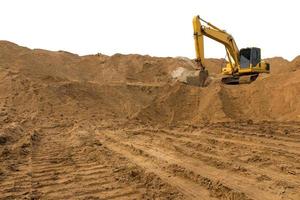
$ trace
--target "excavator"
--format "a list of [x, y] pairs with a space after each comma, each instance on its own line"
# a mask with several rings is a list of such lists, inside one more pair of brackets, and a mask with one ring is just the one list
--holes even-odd
[[204, 20], [199, 16], [195, 16], [193, 19], [194, 39], [196, 55], [196, 60], [197, 69], [200, 70], [199, 75], [200, 82], [200, 86], [204, 87], [206, 85], [206, 81], [208, 77], [208, 72], [204, 64], [204, 36], [212, 39], [224, 45], [226, 52], [228, 60], [225, 67], [222, 68], [222, 83], [227, 84], [241, 84], [240, 77], [246, 77], [249, 79], [245, 83], [250, 83], [256, 80], [260, 73], [270, 73], [270, 64], [265, 62], [261, 60], [261, 53], [260, 48], [253, 47], [251, 48], [244, 48], [239, 50], [235, 41], [233, 37], [225, 31]]

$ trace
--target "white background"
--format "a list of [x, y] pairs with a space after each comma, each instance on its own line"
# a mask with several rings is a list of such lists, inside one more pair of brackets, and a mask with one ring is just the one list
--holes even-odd
[[[146, 54], [154, 56], [182, 56], [194, 58], [192, 19], [194, 15], [198, 15], [232, 34], [240, 48], [256, 46], [261, 48], [263, 57], [281, 56], [290, 60], [300, 54], [300, 1], [294, 0], [218, 0], [148, 0], [29, 0], [0, 0], [0, 40], [7, 40], [31, 48], [41, 48], [51, 50], [65, 50], [82, 55], [100, 53], [111, 55], [115, 53], [131, 54], [129, 53]], [[225, 58], [225, 51], [223, 46], [206, 38], [205, 43], [205, 57]]]

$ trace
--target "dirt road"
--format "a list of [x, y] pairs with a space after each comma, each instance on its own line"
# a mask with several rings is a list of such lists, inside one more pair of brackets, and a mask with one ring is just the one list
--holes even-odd
[[217, 123], [208, 125], [173, 127], [159, 129], [149, 126], [112, 126], [92, 124], [68, 127], [42, 128], [31, 136], [30, 144], [27, 148], [28, 157], [9, 160], [10, 172], [1, 178], [0, 186], [0, 199], [23, 199], [27, 198], [40, 199], [264, 199], [300, 199], [300, 123], [274, 123], [268, 122], [257, 124], [243, 122], [245, 123]]

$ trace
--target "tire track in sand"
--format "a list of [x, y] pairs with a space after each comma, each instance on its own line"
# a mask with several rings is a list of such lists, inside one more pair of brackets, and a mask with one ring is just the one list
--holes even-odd
[[[218, 183], [228, 190], [221, 194], [222, 198], [229, 195], [238, 196], [240, 197], [237, 199], [279, 199], [282, 197], [273, 190], [270, 190], [266, 188], [260, 187], [255, 179], [240, 176], [234, 173], [228, 173], [222, 170], [211, 167], [200, 161], [189, 157], [178, 157], [178, 154], [154, 144], [143, 141], [136, 143], [132, 141], [126, 142], [124, 138], [119, 138], [118, 133], [110, 132], [101, 132], [101, 135], [105, 135], [108, 147], [115, 151], [116, 151], [127, 157], [138, 164], [145, 162], [150, 158], [151, 163], [142, 167], [153, 169], [155, 167], [155, 163], [165, 163], [158, 166], [159, 170], [155, 172], [160, 176], [161, 170], [167, 168], [167, 165], [175, 167], [172, 171], [184, 171], [183, 177], [192, 180], [196, 178], [203, 177], [203, 179], [208, 179], [210, 184]], [[130, 153], [131, 151], [139, 153], [137, 155]], [[189, 174], [194, 174], [190, 178]], [[212, 188], [211, 193], [215, 192]], [[172, 185], [177, 184], [173, 182]]]

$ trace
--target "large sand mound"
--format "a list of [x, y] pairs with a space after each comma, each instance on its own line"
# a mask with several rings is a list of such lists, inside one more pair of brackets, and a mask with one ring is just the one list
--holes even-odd
[[[188, 123], [224, 121], [231, 120], [300, 120], [300, 90], [300, 83], [299, 56], [290, 62], [281, 58], [266, 59], [272, 64], [272, 73], [261, 77], [255, 82], [249, 85], [229, 86], [220, 84], [217, 78], [207, 87], [202, 88], [186, 85], [173, 80], [171, 74], [178, 68], [194, 69], [192, 61], [184, 58], [163, 58], [135, 55], [122, 55], [118, 54], [110, 57], [103, 55], [80, 56], [66, 52], [53, 52], [42, 50], [31, 50], [2, 40], [0, 44], [0, 53], [1, 101], [3, 122], [32, 120], [38, 122], [44, 122], [86, 118], [105, 119], [135, 119], [147, 123], [174, 123], [181, 122]], [[217, 74], [224, 61], [216, 59], [207, 59], [208, 68], [212, 74]]]

